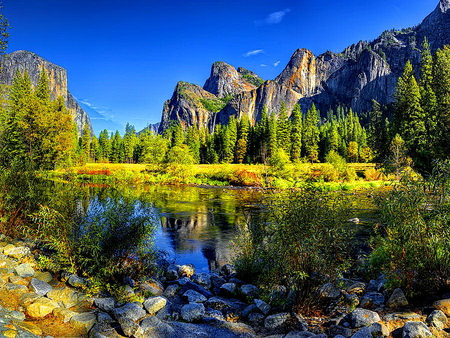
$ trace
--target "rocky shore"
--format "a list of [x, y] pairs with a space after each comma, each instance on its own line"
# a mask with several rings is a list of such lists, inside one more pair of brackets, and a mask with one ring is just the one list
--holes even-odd
[[[256, 286], [240, 281], [231, 265], [225, 265], [216, 273], [197, 273], [192, 265], [175, 265], [165, 261], [160, 262], [162, 268], [160, 277], [137, 281], [127, 278], [124, 282], [128, 299], [140, 299], [129, 303], [119, 302], [111, 297], [91, 298], [81, 291], [89, 287], [86, 280], [75, 275], [62, 274], [58, 279], [48, 272], [40, 271], [34, 258], [33, 244], [16, 240], [12, 242], [0, 234], [0, 337], [18, 337], [28, 338], [39, 337], [146, 338], [192, 338], [196, 337], [237, 338], [265, 337], [270, 338], [356, 338], [399, 337], [406, 338], [449, 337], [447, 318], [450, 314], [450, 299], [431, 300], [427, 307], [411, 310], [408, 300], [400, 289], [389, 292], [384, 291], [384, 280], [380, 278], [366, 283], [355, 280], [341, 280], [338, 287], [330, 283], [323, 286], [317, 296], [321, 298], [331, 315], [327, 317], [303, 317], [267, 303], [260, 299], [260, 291]], [[289, 302], [290, 294], [281, 288], [278, 293]], [[137, 297], [138, 293], [149, 297]]]

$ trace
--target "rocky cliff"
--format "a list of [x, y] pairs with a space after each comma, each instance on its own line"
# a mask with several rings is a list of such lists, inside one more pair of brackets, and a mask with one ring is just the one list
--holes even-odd
[[1, 61], [0, 84], [11, 85], [17, 70], [21, 72], [27, 71], [33, 85], [37, 84], [42, 67], [46, 70], [48, 74], [51, 97], [54, 98], [62, 96], [76, 123], [80, 135], [86, 122], [92, 129], [90, 120], [86, 112], [80, 106], [68, 90], [67, 79], [67, 71], [63, 68], [50, 62], [31, 52], [27, 51], [17, 51], [3, 57]]
[[[253, 73], [249, 76], [225, 63], [217, 62], [212, 67], [210, 78], [205, 82], [203, 95], [208, 96], [212, 99], [217, 98], [232, 97], [220, 111], [216, 112], [196, 104], [188, 104], [183, 100], [173, 100], [177, 96], [177, 88], [172, 99], [166, 102], [161, 124], [160, 131], [167, 127], [171, 120], [177, 120], [187, 126], [202, 120], [201, 125], [207, 125], [211, 127], [216, 123], [226, 123], [232, 115], [239, 117], [246, 115], [254, 122], [259, 119], [264, 106], [270, 111], [277, 112], [284, 100], [289, 112], [296, 103], [300, 103], [304, 111], [314, 102], [323, 113], [341, 104], [349, 106], [356, 112], [362, 113], [370, 110], [373, 98], [382, 104], [387, 104], [393, 102], [397, 80], [403, 71], [405, 62], [410, 59], [417, 72], [420, 64], [420, 48], [426, 36], [433, 51], [450, 43], [450, 0], [441, 0], [435, 10], [423, 20], [421, 24], [413, 28], [385, 31], [378, 38], [371, 42], [359, 42], [346, 48], [342, 53], [337, 54], [330, 52], [317, 56], [305, 49], [296, 50], [288, 64], [276, 79], [264, 82]], [[184, 114], [169, 114], [166, 112], [177, 112], [182, 110]], [[258, 81], [245, 81], [252, 78]], [[191, 118], [195, 115], [196, 119]]]

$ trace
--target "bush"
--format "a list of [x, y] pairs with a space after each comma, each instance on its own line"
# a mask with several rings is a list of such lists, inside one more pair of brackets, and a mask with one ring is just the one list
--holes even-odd
[[296, 304], [301, 307], [309, 307], [316, 304], [316, 289], [326, 282], [336, 280], [349, 265], [349, 246], [351, 233], [346, 221], [349, 217], [351, 208], [349, 202], [342, 195], [322, 193], [309, 188], [299, 190], [276, 194], [273, 198], [273, 202], [268, 206], [267, 218], [250, 221], [241, 228], [241, 233], [237, 241], [238, 252], [235, 263], [239, 273], [251, 278], [268, 293], [275, 288], [283, 285], [296, 294]]
[[381, 270], [387, 277], [391, 288], [400, 287], [409, 295], [427, 294], [431, 292], [448, 291], [450, 286], [450, 206], [447, 202], [449, 195], [447, 179], [442, 180], [443, 175], [442, 171], [450, 172], [450, 164], [446, 166], [441, 167], [426, 181], [419, 181], [407, 180], [395, 186], [393, 191], [385, 198], [379, 198], [377, 202], [380, 209], [382, 224], [378, 229], [378, 234], [373, 240], [374, 250], [370, 257], [372, 266], [375, 271]]

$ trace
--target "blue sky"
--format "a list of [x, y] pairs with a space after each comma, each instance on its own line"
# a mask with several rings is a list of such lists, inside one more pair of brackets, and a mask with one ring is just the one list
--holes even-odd
[[8, 52], [22, 49], [31, 51], [68, 70], [69, 89], [90, 115], [96, 134], [103, 129], [123, 131], [126, 123], [132, 123], [138, 131], [150, 123], [160, 122], [164, 101], [170, 98], [178, 80], [189, 82], [202, 86], [209, 75], [211, 64], [216, 61], [224, 61], [236, 67], [243, 67], [253, 71], [266, 80], [276, 78], [297, 48], [307, 48], [317, 55], [329, 50], [340, 53], [347, 46], [360, 40], [373, 40], [385, 29], [410, 27], [417, 24], [437, 6], [439, 0], [342, 0], [338, 2], [329, 0], [208, 0], [161, 1], [141, 0], [2, 0], [4, 14], [9, 20], [12, 27]]

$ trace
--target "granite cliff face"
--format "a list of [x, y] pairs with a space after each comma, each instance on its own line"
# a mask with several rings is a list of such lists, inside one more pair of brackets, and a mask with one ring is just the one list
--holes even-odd
[[[317, 56], [305, 49], [296, 50], [288, 64], [275, 80], [253, 83], [253, 89], [250, 83], [244, 81], [244, 77], [230, 65], [220, 62], [213, 64], [210, 78], [206, 82], [203, 89], [217, 98], [232, 96], [231, 100], [219, 111], [201, 111], [194, 107], [183, 104], [183, 115], [163, 114], [161, 130], [171, 122], [166, 119], [175, 119], [186, 125], [195, 123], [194, 119], [184, 119], [184, 116], [192, 115], [188, 110], [192, 108], [195, 112], [196, 118], [211, 127], [216, 123], [227, 123], [231, 115], [239, 117], [246, 115], [254, 122], [259, 120], [264, 106], [271, 112], [277, 112], [284, 100], [289, 112], [296, 103], [300, 103], [304, 111], [314, 102], [323, 114], [341, 104], [349, 106], [356, 112], [361, 113], [370, 111], [373, 98], [383, 105], [393, 102], [397, 80], [403, 71], [406, 61], [410, 60], [417, 73], [420, 67], [421, 47], [426, 36], [433, 52], [450, 43], [450, 0], [441, 0], [435, 10], [416, 27], [399, 31], [393, 30], [383, 32], [378, 38], [371, 42], [359, 42], [346, 48], [342, 53], [337, 54], [330, 52]], [[165, 104], [164, 111], [178, 111], [180, 102], [172, 99]]]
[[51, 96], [53, 99], [60, 96], [64, 99], [66, 106], [72, 114], [80, 135], [86, 122], [92, 131], [91, 122], [86, 112], [82, 109], [68, 90], [67, 81], [67, 71], [63, 68], [50, 62], [31, 52], [27, 51], [16, 51], [3, 57], [1, 61], [0, 84], [11, 85], [17, 70], [21, 72], [27, 71], [33, 85], [37, 84], [42, 67], [47, 71]]

